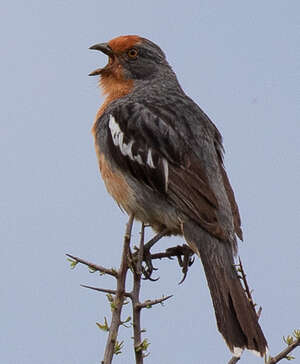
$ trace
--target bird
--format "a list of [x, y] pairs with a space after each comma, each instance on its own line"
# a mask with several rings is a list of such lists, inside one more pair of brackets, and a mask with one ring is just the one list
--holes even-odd
[[155, 232], [167, 231], [169, 235], [182, 235], [188, 245], [200, 258], [202, 262], [211, 296], [218, 328], [233, 355], [239, 357], [246, 348], [263, 357], [267, 350], [267, 341], [258, 322], [258, 317], [243, 288], [234, 265], [237, 252], [237, 238], [243, 239], [239, 210], [224, 165], [224, 151], [222, 137], [216, 126], [202, 110], [183, 90], [162, 49], [152, 41], [137, 35], [121, 35], [107, 42], [95, 44], [90, 49], [100, 51], [109, 57], [107, 65], [90, 73], [91, 76], [99, 76], [99, 84], [105, 98], [103, 103], [97, 113], [92, 129], [101, 176], [108, 192], [122, 209], [137, 220], [150, 225]]

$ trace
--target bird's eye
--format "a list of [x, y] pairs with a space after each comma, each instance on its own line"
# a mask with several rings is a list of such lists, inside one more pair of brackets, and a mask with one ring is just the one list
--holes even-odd
[[133, 48], [129, 49], [127, 53], [128, 57], [132, 59], [136, 59], [138, 55], [138, 53], [137, 49]]

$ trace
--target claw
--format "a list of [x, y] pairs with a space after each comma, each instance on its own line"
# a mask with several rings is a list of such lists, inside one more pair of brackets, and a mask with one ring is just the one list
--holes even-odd
[[152, 265], [152, 269], [148, 269], [150, 268], [148, 266], [147, 269], [143, 266], [142, 267], [142, 272], [144, 276], [142, 279], [145, 280], [156, 281], [160, 278], [159, 277], [155, 279], [153, 278], [151, 278], [151, 276], [154, 270], [158, 270], [156, 267], [155, 269]]
[[[179, 246], [177, 247], [178, 251], [177, 259], [178, 259], [179, 266], [183, 268], [182, 269], [183, 276], [179, 284], [182, 284], [186, 278], [188, 271], [189, 267], [193, 264], [195, 259], [194, 260], [193, 254], [195, 254], [191, 251], [190, 247], [189, 249], [186, 245], [181, 246], [183, 247]], [[183, 256], [183, 260], [182, 258]]]
[[[189, 267], [194, 263], [194, 252], [186, 245], [178, 246], [166, 249], [166, 253], [157, 253], [152, 255], [150, 251], [153, 245], [165, 235], [169, 232], [164, 230], [149, 241], [144, 245], [143, 250], [143, 259], [142, 272], [144, 280], [157, 281], [159, 277], [155, 279], [151, 277], [153, 273], [157, 268], [153, 267], [152, 263], [153, 259], [160, 259], [166, 257], [173, 261], [173, 257], [176, 257], [179, 265], [182, 269], [183, 276], [179, 284], [182, 284], [186, 278], [188, 271]], [[135, 251], [134, 256], [138, 255], [138, 250]]]
[[143, 258], [144, 263], [145, 261], [145, 266], [147, 267], [144, 267], [143, 272], [146, 279], [150, 279], [150, 278], [152, 274], [155, 269], [153, 266], [151, 258], [150, 248], [152, 247], [147, 246], [149, 247], [144, 247]]
[[168, 230], [166, 229], [160, 233], [155, 236], [149, 241], [144, 245], [143, 252], [143, 262], [144, 260], [146, 266], [142, 267], [142, 272], [144, 276], [143, 280], [144, 279], [153, 281], [157, 281], [159, 278], [154, 279], [150, 277], [152, 276], [153, 271], [157, 270], [157, 268], [153, 267], [151, 254], [150, 250], [161, 238], [167, 234]]
[[190, 266], [188, 267], [192, 266], [195, 260], [195, 257], [190, 257], [189, 260], [188, 266]]
[[187, 271], [185, 271], [183, 275], [183, 277], [178, 284], [178, 285], [182, 284], [185, 280], [187, 275]]
[[181, 255], [177, 255], [177, 257], [178, 263], [180, 267], [183, 267], [184, 263], [182, 259]]
[[145, 280], [149, 280], [153, 282], [157, 281], [161, 278], [160, 277], [156, 278], [151, 278], [151, 276], [145, 276], [141, 279]]
[[188, 270], [190, 259], [190, 258], [189, 254], [184, 254], [184, 259], [181, 266], [182, 266], [182, 269], [183, 277], [179, 283], [180, 284], [182, 284], [186, 278]]

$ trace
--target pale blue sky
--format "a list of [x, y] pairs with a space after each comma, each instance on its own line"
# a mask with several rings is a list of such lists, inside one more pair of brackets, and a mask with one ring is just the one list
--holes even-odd
[[[87, 77], [89, 72], [106, 63], [106, 56], [87, 50], [90, 45], [108, 40], [122, 34], [138, 34], [154, 41], [163, 48], [184, 89], [214, 121], [223, 135], [226, 150], [225, 163], [241, 209], [245, 241], [240, 246], [240, 251], [256, 301], [263, 309], [261, 323], [273, 354], [283, 347], [282, 338], [300, 325], [299, 188], [300, 183], [299, 164], [300, 3], [296, 0], [238, 1], [125, 1], [121, 2], [87, 1], [2, 1], [0, 30], [1, 52], [0, 64], [2, 105], [0, 153], [1, 176], [0, 183], [0, 246], [1, 306], [0, 364], [85, 364], [99, 363], [107, 336], [94, 324], [110, 314], [105, 297], [81, 288], [80, 283], [111, 287], [114, 282], [108, 278], [89, 274], [83, 267], [70, 272], [64, 253], [72, 253], [107, 266], [118, 266], [120, 258], [120, 249], [126, 218], [107, 194], [100, 179], [90, 131], [94, 116], [102, 100], [96, 79]], [[175, 295], [164, 307], [156, 307], [143, 313], [142, 326], [147, 329], [151, 355], [144, 362], [151, 364], [195, 364], [226, 363], [230, 354], [216, 328], [211, 302], [201, 264], [197, 260], [183, 286], [178, 286], [181, 275], [175, 263], [160, 262], [159, 282], [143, 284], [143, 298], [153, 298], [169, 294]], [[123, 354], [115, 359], [115, 363], [134, 363], [129, 329], [122, 329], [119, 337], [127, 342]], [[239, 363], [255, 364], [263, 361], [247, 353]], [[182, 243], [178, 237], [160, 243], [161, 248]], [[300, 350], [294, 354], [300, 359]]]

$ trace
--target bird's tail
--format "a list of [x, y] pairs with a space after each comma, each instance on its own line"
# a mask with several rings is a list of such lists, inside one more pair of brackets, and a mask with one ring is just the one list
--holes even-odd
[[222, 242], [211, 236], [191, 221], [184, 224], [183, 228], [185, 238], [188, 243], [193, 249], [198, 251], [203, 264], [213, 303], [218, 328], [225, 340], [229, 348], [235, 356], [240, 356], [243, 350], [246, 349], [253, 351], [262, 356], [266, 353], [267, 347], [267, 342], [258, 321], [257, 315], [252, 305], [247, 297], [235, 270], [232, 249], [229, 243]]

